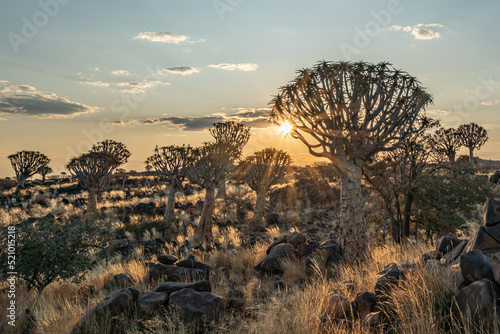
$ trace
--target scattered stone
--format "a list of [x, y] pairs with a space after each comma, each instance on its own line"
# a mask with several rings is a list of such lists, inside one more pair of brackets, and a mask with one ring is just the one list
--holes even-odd
[[489, 257], [485, 255], [483, 251], [479, 250], [473, 250], [461, 255], [460, 260], [460, 265], [462, 273], [464, 279], [466, 284], [470, 284], [471, 283], [485, 278], [493, 280], [493, 275], [491, 265], [491, 261]]
[[497, 252], [491, 256], [491, 266], [492, 272], [494, 279], [495, 282], [500, 285], [500, 252]]
[[297, 232], [295, 232], [293, 233], [287, 237], [287, 242], [291, 244], [296, 248], [301, 244], [305, 242], [306, 242], [306, 237], [303, 235]]
[[425, 263], [430, 260], [439, 260], [440, 258], [439, 252], [437, 251], [429, 251], [431, 252], [424, 253], [421, 257], [422, 263]]
[[132, 278], [127, 274], [123, 273], [114, 276], [110, 282], [107, 285], [108, 288], [118, 287], [123, 288], [133, 286], [134, 282]]
[[361, 293], [358, 293], [355, 299], [352, 304], [353, 310], [355, 310], [361, 319], [365, 318], [369, 313], [374, 312], [376, 307], [377, 301], [377, 296], [370, 292], [365, 292]]
[[175, 264], [178, 260], [176, 256], [166, 254], [162, 254], [157, 257], [159, 263], [167, 265], [171, 265]]
[[465, 252], [468, 252], [474, 249], [485, 250], [500, 249], [500, 243], [496, 240], [488, 233], [485, 226], [480, 226], [473, 236], [469, 241], [465, 249]]
[[295, 249], [293, 245], [288, 243], [282, 243], [284, 244], [279, 244], [272, 248], [270, 252], [256, 267], [256, 269], [259, 269], [267, 273], [272, 274], [280, 274], [284, 272], [281, 267], [281, 263], [284, 259], [291, 258], [295, 258]]
[[202, 320], [206, 320], [209, 322], [219, 320], [224, 311], [224, 301], [219, 297], [207, 292], [199, 292], [192, 289], [184, 289], [175, 292], [170, 295], [169, 305], [173, 305], [181, 307], [187, 320], [197, 322]]
[[485, 203], [483, 207], [483, 216], [484, 222], [486, 227], [494, 226], [500, 223], [500, 199], [498, 198], [489, 198]]
[[167, 281], [178, 282], [183, 281], [187, 279], [191, 280], [202, 279], [206, 276], [204, 271], [197, 269], [189, 268], [185, 268], [169, 265], [160, 264], [156, 264], [149, 272], [147, 277], [151, 280], [156, 279], [163, 279]]
[[459, 291], [456, 297], [456, 304], [453, 305], [453, 313], [457, 319], [461, 319], [463, 314], [472, 316], [473, 321], [477, 324], [484, 323], [491, 325], [496, 321], [496, 301], [500, 295], [500, 291], [497, 285], [485, 278], [478, 281], [476, 281]]
[[382, 323], [382, 316], [380, 311], [376, 311], [378, 312], [372, 312], [366, 315], [363, 319], [363, 325], [370, 328], [375, 328], [379, 327]]
[[400, 277], [400, 269], [396, 263], [389, 263], [383, 270], [378, 273], [379, 278], [378, 279], [375, 286], [375, 295], [380, 296], [389, 293], [392, 288], [392, 286], [397, 284]]
[[161, 292], [166, 293], [169, 295], [174, 292], [179, 291], [185, 289], [192, 289], [199, 292], [211, 292], [211, 286], [209, 281], [196, 281], [198, 282], [190, 283], [166, 282], [161, 283], [154, 288], [153, 292]]
[[196, 260], [194, 256], [190, 255], [187, 259], [177, 262], [176, 265], [178, 267], [196, 269], [201, 270], [207, 274], [213, 269], [209, 266]]
[[443, 266], [447, 266], [453, 263], [458, 259], [466, 247], [467, 245], [467, 240], [463, 240], [451, 251], [446, 253], [440, 260]]
[[283, 235], [274, 240], [272, 244], [267, 248], [266, 253], [268, 255], [274, 246], [288, 242], [287, 241], [287, 236]]
[[157, 309], [161, 307], [166, 307], [168, 304], [169, 298], [169, 294], [165, 292], [143, 292], [138, 295], [138, 305], [144, 308], [148, 308]]
[[113, 316], [118, 315], [122, 313], [127, 313], [133, 311], [134, 304], [141, 291], [133, 287], [129, 287], [124, 289], [117, 291], [107, 295], [102, 301], [97, 304], [93, 311], [94, 315]]
[[332, 321], [337, 321], [345, 319], [349, 319], [351, 316], [351, 305], [349, 301], [344, 297], [340, 295], [334, 294], [330, 296], [330, 297], [327, 303], [327, 307], [323, 310], [321, 318], [321, 322]]
[[489, 181], [492, 183], [497, 184], [500, 179], [500, 171], [496, 171], [495, 173], [490, 176]]
[[451, 234], [448, 234], [440, 239], [437, 243], [436, 246], [436, 251], [439, 255], [441, 257], [445, 255], [445, 254], [449, 252], [461, 243], [462, 240]]

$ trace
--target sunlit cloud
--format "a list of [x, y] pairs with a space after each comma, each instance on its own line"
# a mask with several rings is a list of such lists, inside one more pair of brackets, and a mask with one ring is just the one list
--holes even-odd
[[423, 24], [421, 23], [413, 26], [404, 26], [394, 25], [385, 29], [387, 31], [403, 31], [411, 34], [415, 39], [424, 40], [428, 40], [437, 39], [441, 38], [441, 33], [436, 30], [446, 27], [444, 25], [435, 23], [429, 24]]
[[485, 101], [481, 102], [481, 105], [487, 106], [491, 106], [497, 104], [499, 104], [500, 102], [500, 100], [494, 100], [490, 101]]
[[109, 87], [109, 83], [107, 83], [100, 81], [93, 81], [95, 82], [89, 81], [83, 81], [79, 83], [95, 86], [106, 87]]
[[189, 37], [184, 35], [180, 35], [168, 32], [142, 32], [133, 39], [137, 39], [148, 40], [154, 42], [168, 43], [172, 44], [187, 43], [191, 44], [194, 43], [203, 42], [206, 40], [202, 39], [197, 41], [193, 41], [189, 40]]
[[170, 68], [166, 68], [161, 70], [164, 71], [168, 73], [176, 74], [180, 74], [184, 76], [193, 74], [201, 72], [199, 70], [193, 67], [172, 67]]
[[109, 122], [108, 124], [116, 126], [124, 126], [136, 124], [140, 124], [141, 123], [137, 120], [133, 119], [125, 119], [123, 120], [118, 120]]
[[240, 63], [236, 64], [228, 63], [222, 63], [220, 64], [216, 64], [208, 65], [208, 67], [213, 68], [215, 68], [230, 71], [238, 70], [241, 71], [253, 71], [257, 70], [259, 66], [257, 64], [251, 63]]
[[54, 92], [38, 91], [34, 87], [27, 85], [17, 85], [9, 84], [8, 81], [0, 81], [0, 114], [27, 115], [42, 118], [72, 118], [80, 115], [92, 113], [100, 111], [100, 108], [88, 106], [78, 102], [73, 102], [66, 98], [57, 96]]
[[131, 74], [129, 71], [125, 70], [115, 70], [110, 73], [113, 75], [120, 75], [127, 76]]
[[126, 87], [121, 90], [122, 92], [127, 93], [134, 94], [138, 94], [142, 93], [147, 89], [153, 88], [157, 86], [165, 85], [169, 85], [171, 83], [159, 81], [143, 81], [141, 82], [121, 82], [117, 84], [117, 86], [122, 87]]

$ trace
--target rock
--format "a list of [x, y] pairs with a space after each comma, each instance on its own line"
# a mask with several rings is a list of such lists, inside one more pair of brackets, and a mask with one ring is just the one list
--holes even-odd
[[397, 264], [391, 263], [386, 266], [383, 270], [378, 273], [379, 277], [375, 285], [375, 295], [380, 296], [389, 293], [392, 288], [392, 286], [397, 284], [400, 276], [400, 270]]
[[224, 300], [225, 306], [225, 310], [243, 311], [245, 308], [245, 302], [243, 298], [228, 298]]
[[500, 285], [500, 252], [497, 252], [491, 256], [491, 266], [493, 277], [495, 282]]
[[349, 301], [344, 297], [340, 295], [332, 294], [328, 300], [326, 308], [322, 311], [321, 320], [322, 322], [331, 321], [336, 321], [344, 319], [349, 319], [351, 316], [351, 305]]
[[318, 247], [318, 243], [314, 241], [307, 241], [307, 242], [299, 244], [296, 249], [297, 256], [301, 258], [306, 257], [312, 254]]
[[117, 287], [125, 288], [126, 287], [133, 286], [133, 280], [129, 275], [122, 273], [114, 276], [110, 282], [107, 285], [108, 288]]
[[364, 292], [362, 293], [358, 293], [355, 299], [352, 304], [353, 308], [358, 314], [360, 319], [364, 318], [370, 313], [375, 311], [377, 302], [377, 296], [370, 292]]
[[459, 291], [456, 297], [456, 304], [453, 305], [453, 314], [457, 319], [461, 319], [462, 315], [459, 313], [471, 315], [473, 320], [476, 324], [483, 323], [493, 325], [496, 320], [495, 309], [496, 311], [496, 301], [500, 295], [500, 291], [497, 285], [485, 278], [474, 282], [468, 286]]
[[327, 256], [327, 262], [329, 263], [333, 263], [337, 264], [341, 261], [342, 257], [342, 251], [340, 246], [332, 239], [331, 239], [322, 243], [318, 248], [319, 251], [322, 251], [326, 252]]
[[199, 292], [192, 289], [184, 289], [175, 292], [170, 295], [169, 305], [173, 305], [181, 307], [187, 320], [197, 322], [201, 320], [206, 320], [210, 322], [219, 320], [224, 311], [224, 301], [219, 297], [207, 292]]
[[281, 261], [287, 258], [291, 258], [295, 257], [295, 253], [294, 249], [295, 249], [293, 245], [288, 243], [282, 243], [284, 244], [279, 244], [272, 248], [270, 252], [256, 267], [256, 269], [259, 269], [267, 273], [272, 274], [279, 274], [283, 273], [281, 266]]
[[168, 304], [169, 298], [169, 294], [165, 292], [143, 292], [138, 295], [138, 305], [144, 308], [150, 308], [157, 309], [161, 307], [166, 307]]
[[291, 244], [296, 248], [301, 244], [305, 242], [306, 242], [306, 237], [303, 235], [297, 232], [295, 232], [293, 233], [287, 237], [287, 242]]
[[485, 255], [483, 251], [479, 250], [473, 250], [461, 255], [460, 260], [460, 266], [462, 274], [466, 284], [469, 284], [476, 281], [486, 278], [492, 280], [494, 280], [491, 265], [491, 261], [489, 257]]
[[454, 248], [461, 243], [462, 240], [451, 234], [448, 234], [440, 239], [436, 244], [436, 250], [440, 257], [441, 257], [452, 250]]
[[178, 260], [176, 256], [166, 254], [162, 254], [157, 257], [159, 263], [167, 265], [171, 265], [175, 264]]
[[266, 253], [268, 255], [274, 246], [288, 242], [287, 241], [287, 236], [280, 236], [271, 243], [271, 245], [267, 248]]
[[500, 243], [491, 236], [487, 231], [487, 229], [490, 229], [490, 233], [495, 233], [497, 226], [492, 228], [483, 226], [480, 226], [469, 241], [465, 249], [465, 252], [468, 252], [474, 249], [487, 250], [500, 249]]
[[177, 262], [176, 265], [177, 267], [188, 268], [197, 269], [201, 270], [207, 274], [213, 269], [209, 266], [196, 260], [194, 256], [190, 255], [187, 259]]
[[467, 246], [467, 240], [462, 240], [454, 249], [449, 252], [448, 252], [440, 259], [441, 263], [443, 266], [447, 266], [451, 264], [456, 260], [457, 260]]
[[199, 292], [211, 292], [211, 286], [209, 281], [196, 281], [198, 282], [190, 283], [166, 282], [161, 283], [154, 288], [153, 292], [163, 292], [169, 295], [174, 292], [179, 291], [185, 289], [192, 289]]
[[492, 183], [497, 184], [500, 179], [500, 171], [496, 171], [495, 173], [490, 176], [489, 181]]
[[486, 227], [494, 226], [500, 223], [500, 198], [489, 198], [485, 203], [483, 207], [483, 219]]
[[127, 313], [132, 311], [134, 307], [135, 302], [141, 292], [137, 289], [133, 287], [129, 287], [122, 290], [116, 291], [112, 293], [107, 295], [102, 301], [97, 304], [92, 313], [96, 315], [113, 316], [118, 315], [122, 313]]
[[422, 263], [425, 263], [430, 260], [435, 260], [440, 259], [440, 255], [439, 255], [438, 251], [429, 251], [431, 252], [424, 253], [421, 257]]
[[190, 268], [185, 268], [169, 265], [159, 264], [155, 264], [155, 266], [149, 271], [148, 276], [150, 280], [159, 278], [164, 280], [169, 281], [179, 282], [188, 279], [192, 280], [201, 279], [205, 278], [205, 274], [202, 270]]
[[372, 312], [366, 315], [363, 319], [363, 325], [370, 328], [375, 328], [379, 327], [382, 323], [382, 316], [380, 311], [376, 311], [378, 312]]

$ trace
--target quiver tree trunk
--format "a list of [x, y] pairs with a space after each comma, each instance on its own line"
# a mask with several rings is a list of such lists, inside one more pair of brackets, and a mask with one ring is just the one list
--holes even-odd
[[176, 188], [174, 184], [173, 183], [169, 185], [169, 187], [166, 206], [164, 216], [164, 222], [168, 222], [172, 220], [173, 219], [175, 200], [175, 196]]
[[410, 190], [406, 196], [404, 207], [403, 229], [403, 240], [401, 240], [405, 243], [409, 237], [410, 235], [411, 210], [413, 203], [414, 199], [414, 195], [412, 191]]
[[211, 237], [212, 233], [212, 218], [215, 206], [215, 188], [207, 188], [206, 191], [205, 199], [198, 227], [196, 233], [196, 239], [199, 241], [206, 240]]
[[94, 216], [96, 213], [97, 215], [97, 191], [94, 189], [90, 188], [88, 191], [87, 211], [87, 214], [90, 216]]
[[28, 177], [24, 176], [26, 175], [22, 175], [17, 178], [18, 183], [16, 187], [15, 193], [17, 194], [23, 188], [24, 188], [25, 183]]
[[469, 162], [472, 167], [474, 167], [475, 166], [473, 153], [474, 149], [473, 147], [469, 147]]
[[344, 254], [345, 260], [351, 263], [363, 260], [367, 250], [366, 233], [366, 229], [364, 217], [364, 203], [361, 184], [362, 172], [362, 166], [354, 161], [348, 161], [346, 170], [342, 173], [340, 186], [341, 190], [341, 219], [342, 225], [340, 231], [341, 234], [340, 239]]
[[226, 180], [224, 180], [219, 184], [216, 197], [219, 198], [226, 198], [227, 196]]
[[256, 192], [256, 201], [254, 213], [253, 223], [254, 227], [258, 225], [260, 225], [260, 223], [264, 215], [266, 207], [266, 197], [267, 191], [264, 189], [262, 189]]
[[452, 164], [454, 164], [456, 160], [456, 152], [453, 152], [448, 155], [449, 161]]

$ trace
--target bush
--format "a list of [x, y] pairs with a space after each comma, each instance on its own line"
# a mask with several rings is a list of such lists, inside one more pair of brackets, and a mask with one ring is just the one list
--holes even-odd
[[[30, 218], [20, 223], [15, 225], [16, 249], [15, 268], [9, 270], [8, 265], [3, 265], [1, 270], [4, 276], [10, 271], [16, 271], [18, 276], [24, 280], [29, 291], [34, 287], [40, 292], [48, 285], [56, 280], [73, 278], [77, 281], [82, 278], [88, 268], [105, 256], [106, 236], [105, 229], [97, 224], [89, 224], [80, 220], [68, 221], [58, 221], [50, 214], [42, 218]], [[0, 252], [0, 259], [3, 264], [7, 264], [7, 250], [4, 246]], [[1, 245], [7, 245], [7, 235], [6, 231], [0, 235], [0, 241]]]

